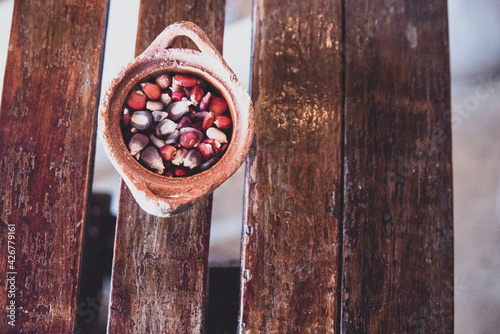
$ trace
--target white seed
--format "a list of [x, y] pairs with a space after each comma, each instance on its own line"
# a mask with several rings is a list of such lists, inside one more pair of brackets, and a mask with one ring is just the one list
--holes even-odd
[[151, 133], [149, 137], [151, 141], [157, 148], [161, 148], [161, 147], [165, 146], [165, 142], [157, 137], [152, 133]]
[[172, 161], [171, 160], [172, 164], [179, 166], [182, 165], [186, 156], [188, 152], [189, 151], [185, 148], [179, 148], [176, 153], [173, 160]]
[[178, 124], [169, 119], [163, 119], [156, 127], [156, 135], [161, 138], [165, 137], [171, 134], [176, 130], [177, 125]]
[[132, 136], [132, 137], [129, 142], [128, 148], [133, 156], [136, 156], [139, 152], [143, 150], [149, 142], [149, 141], [148, 137], [142, 134], [138, 133], [137, 133]]
[[207, 129], [206, 133], [207, 137], [213, 139], [222, 144], [227, 143], [227, 137], [225, 133], [218, 129], [213, 127], [212, 127], [208, 129]]
[[164, 171], [165, 167], [161, 156], [159, 153], [157, 148], [153, 146], [148, 146], [142, 153], [140, 158], [143, 163], [150, 168], [156, 171], [157, 173], [162, 174]]
[[167, 110], [169, 116], [172, 120], [176, 121], [182, 117], [187, 113], [189, 112], [189, 108], [187, 104], [183, 101], [172, 102], [168, 107]]
[[162, 102], [158, 101], [147, 101], [146, 105], [146, 109], [153, 111], [160, 111], [164, 110], [164, 106]]
[[160, 99], [164, 106], [167, 106], [171, 104], [172, 100], [171, 96], [167, 93], [164, 93], [163, 95], [162, 93]]
[[151, 124], [152, 118], [152, 116], [150, 112], [146, 111], [135, 111], [132, 116], [131, 118], [131, 122], [132, 126], [139, 130], [144, 130], [148, 129]]
[[171, 77], [167, 74], [162, 74], [157, 77], [156, 78], [156, 83], [160, 88], [164, 90], [168, 88], [170, 86], [171, 82]]
[[184, 158], [183, 165], [188, 168], [191, 169], [198, 167], [203, 161], [203, 158], [201, 154], [198, 150], [194, 149], [190, 149]]
[[168, 117], [168, 113], [165, 111], [153, 111], [152, 114], [152, 118], [154, 122], [158, 123], [162, 121], [162, 120], [167, 118]]
[[174, 145], [178, 143], [179, 140], [181, 135], [179, 130], [175, 130], [172, 134], [168, 135], [166, 139], [165, 138], [165, 143], [170, 145]]

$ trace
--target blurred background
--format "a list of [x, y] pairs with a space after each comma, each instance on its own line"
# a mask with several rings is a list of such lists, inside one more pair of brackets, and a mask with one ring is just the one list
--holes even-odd
[[[455, 332], [471, 334], [494, 334], [499, 332], [500, 324], [500, 110], [500, 0], [449, 0], [449, 14], [452, 90], [455, 250]], [[238, 266], [243, 205], [244, 166], [214, 193], [210, 256], [210, 266]], [[102, 87], [103, 91], [113, 76], [133, 57], [138, 16], [139, 0], [111, 1], [103, 72]], [[224, 57], [248, 90], [249, 83], [251, 46], [251, 1], [237, 0], [227, 0], [224, 46]], [[107, 159], [98, 140], [96, 148], [95, 171], [93, 188], [94, 194], [110, 194], [111, 213], [116, 216], [120, 180], [118, 175]], [[13, 6], [14, 0], [0, 0], [0, 79], [4, 75]], [[105, 300], [107, 292], [105, 288], [102, 293]]]

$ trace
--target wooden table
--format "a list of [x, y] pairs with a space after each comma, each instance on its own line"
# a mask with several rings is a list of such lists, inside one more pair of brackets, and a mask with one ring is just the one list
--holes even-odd
[[[311, 1], [263, 0], [254, 2], [252, 93], [257, 118], [255, 139], [247, 161], [242, 247], [239, 329], [241, 333], [453, 333], [453, 247], [450, 86], [446, 0]], [[96, 120], [108, 9], [108, 1], [16, 0], [0, 114], [0, 231], [1, 267], [6, 288], [0, 295], [2, 308], [14, 303], [15, 328], [10, 325], [6, 307], [0, 321], [1, 333], [81, 333], [74, 323], [77, 314], [83, 240], [92, 175]], [[122, 184], [116, 236], [108, 333], [202, 333], [204, 324], [208, 249], [211, 212], [211, 195], [181, 216], [163, 220], [143, 213]], [[136, 53], [140, 53], [167, 24], [190, 19], [201, 26], [220, 50], [224, 23], [224, 0], [145, 1], [141, 1]]]

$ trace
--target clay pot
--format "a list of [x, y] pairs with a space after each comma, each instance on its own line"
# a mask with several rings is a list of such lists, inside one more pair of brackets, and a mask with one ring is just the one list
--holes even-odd
[[[123, 179], [141, 208], [150, 214], [162, 217], [170, 216], [183, 212], [192, 205], [194, 201], [212, 192], [235, 172], [245, 160], [253, 137], [254, 113], [250, 97], [232, 71], [201, 29], [191, 22], [178, 22], [166, 27], [163, 31], [144, 52], [127, 64], [111, 82], [102, 100], [99, 111], [99, 124], [105, 150], [112, 163]], [[146, 77], [165, 72], [170, 72], [190, 74], [202, 78], [214, 86], [225, 97], [233, 122], [233, 131], [230, 144], [224, 156], [213, 166], [207, 170], [193, 176], [174, 178], [158, 175], [142, 166], [130, 153], [122, 137], [120, 120], [125, 100], [129, 91]], [[186, 36], [195, 42], [199, 50], [171, 48], [178, 36]]]

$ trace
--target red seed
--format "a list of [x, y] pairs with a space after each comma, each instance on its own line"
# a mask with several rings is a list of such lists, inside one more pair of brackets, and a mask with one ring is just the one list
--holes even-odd
[[124, 108], [123, 114], [122, 117], [122, 126], [126, 128], [128, 128], [130, 126], [131, 122], [131, 116], [130, 112], [128, 108]]
[[196, 146], [198, 143], [198, 139], [196, 135], [192, 132], [186, 132], [182, 134], [180, 138], [180, 143], [183, 147], [187, 148], [191, 148]]
[[164, 145], [164, 146], [160, 148], [160, 154], [164, 160], [169, 161], [171, 161], [175, 156], [177, 150], [174, 146], [170, 145]]
[[208, 110], [212, 112], [216, 115], [220, 115], [226, 111], [227, 109], [227, 104], [225, 100], [219, 97], [214, 97], [210, 103]]
[[147, 97], [141, 90], [137, 90], [132, 92], [128, 98], [127, 103], [127, 105], [131, 108], [135, 110], [139, 110], [144, 109], [146, 105]]
[[180, 177], [187, 176], [189, 173], [187, 168], [179, 167], [178, 167], [174, 169], [173, 174], [175, 176]]
[[230, 129], [232, 126], [232, 121], [230, 117], [222, 115], [218, 116], [217, 116], [214, 122], [215, 125], [220, 129]]
[[215, 120], [215, 115], [211, 112], [209, 112], [205, 117], [203, 121], [202, 126], [203, 131], [205, 131], [213, 125]]
[[200, 143], [197, 148], [198, 150], [201, 154], [205, 162], [206, 161], [210, 159], [216, 155], [216, 153], [214, 152], [212, 144], [204, 141], [205, 142]]
[[161, 95], [161, 91], [160, 87], [156, 85], [149, 82], [145, 82], [147, 83], [142, 83], [141, 86], [143, 91], [150, 100], [157, 100], [159, 99]]
[[185, 87], [192, 87], [196, 85], [197, 83], [197, 79], [193, 77], [190, 76], [177, 74], [173, 78], [173, 82], [178, 85]]
[[173, 101], [181, 101], [182, 99], [182, 98], [186, 97], [185, 92], [182, 90], [176, 90], [172, 92], [172, 96], [171, 97]]
[[221, 144], [214, 139], [213, 139], [208, 138], [203, 141], [209, 142], [212, 146], [215, 154], [219, 155], [221, 148]]
[[190, 95], [190, 99], [194, 106], [198, 106], [204, 94], [204, 90], [202, 89], [200, 85], [195, 85], [191, 90]]
[[212, 98], [212, 94], [209, 92], [207, 92], [205, 96], [201, 99], [199, 106], [200, 111], [205, 111], [207, 110]]

